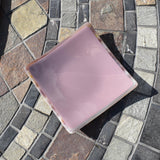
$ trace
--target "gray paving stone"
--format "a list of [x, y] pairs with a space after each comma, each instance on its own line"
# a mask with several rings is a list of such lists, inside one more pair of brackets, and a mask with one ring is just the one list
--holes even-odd
[[157, 30], [156, 28], [142, 27], [138, 26], [137, 31], [137, 46], [146, 47], [153, 48], [157, 48]]
[[59, 29], [60, 21], [56, 21], [52, 19], [49, 21], [49, 22], [47, 30], [47, 34], [46, 39], [49, 40], [57, 40], [58, 38], [58, 33]]
[[27, 155], [25, 159], [26, 160], [34, 160], [31, 156]]
[[126, 32], [124, 35], [124, 53], [128, 53], [135, 54], [136, 46], [136, 38], [137, 32]]
[[11, 127], [8, 127], [6, 131], [4, 133], [0, 139], [0, 152], [3, 153], [12, 141], [14, 139], [18, 132]]
[[79, 3], [88, 3], [90, 1], [88, 0], [79, 0]]
[[77, 16], [76, 18], [76, 13], [62, 13], [62, 19], [61, 26], [64, 27], [74, 27], [72, 28], [76, 27], [76, 20]]
[[51, 117], [50, 115], [49, 121], [45, 129], [45, 132], [51, 136], [54, 136], [57, 130], [60, 125], [60, 122], [59, 121], [53, 112], [52, 111]]
[[24, 101], [28, 106], [33, 107], [34, 107], [35, 104], [39, 96], [39, 93], [35, 86], [32, 84], [30, 88]]
[[151, 146], [155, 148], [160, 149], [160, 133], [159, 135], [160, 131], [160, 106], [152, 104], [151, 109], [150, 109], [146, 124], [142, 134], [141, 139], [140, 141]]
[[50, 12], [50, 18], [60, 18], [60, 14], [61, 10], [60, 11], [61, 5], [61, 1], [59, 0], [51, 0], [50, 5], [50, 9], [49, 14]]
[[12, 125], [19, 129], [21, 129], [24, 124], [26, 121], [31, 112], [32, 111], [24, 106], [22, 106], [22, 107], [18, 112], [18, 113], [13, 120]]
[[124, 6], [125, 10], [135, 10], [135, 1], [133, 0], [124, 0]]
[[0, 157], [0, 160], [6, 160], [2, 157]]
[[49, 41], [46, 41], [45, 47], [44, 50], [44, 54], [54, 47], [54, 46], [58, 44], [54, 41], [52, 40]]
[[14, 142], [12, 142], [12, 143], [7, 149], [4, 153], [3, 156], [8, 160], [20, 160], [25, 153], [25, 150], [19, 146], [19, 145]]
[[159, 160], [160, 158], [160, 154], [145, 147], [141, 145], [138, 145], [138, 146], [135, 153], [134, 154], [132, 158], [132, 160]]
[[131, 145], [124, 142], [116, 138], [113, 138], [103, 158], [103, 160], [127, 160], [132, 150], [132, 146]]
[[0, 97], [0, 135], [2, 132], [8, 124], [12, 118], [13, 116], [16, 112], [19, 106], [18, 103], [15, 98], [12, 94], [13, 93], [8, 92], [10, 93], [5, 94], [4, 96]]
[[36, 132], [40, 132], [44, 126], [46, 122], [48, 117], [36, 111], [32, 111], [32, 112], [27, 121], [26, 124], [27, 127], [35, 131]]
[[157, 24], [157, 17], [156, 12], [157, 14], [156, 7], [154, 6], [138, 6], [136, 7], [137, 15], [137, 25], [141, 25], [152, 26], [156, 26]]
[[86, 160], [102, 160], [104, 154], [106, 150], [107, 149], [102, 148], [101, 146], [95, 145], [93, 149], [88, 157], [88, 159]]
[[133, 67], [135, 56], [133, 54], [129, 54], [125, 53], [124, 58], [125, 61], [132, 69]]
[[110, 123], [105, 123], [107, 124], [103, 126], [105, 127], [103, 127], [97, 140], [98, 142], [105, 146], [108, 146], [111, 140], [113, 135], [114, 135], [114, 130], [115, 132], [116, 126], [114, 124]]
[[138, 83], [138, 87], [134, 90], [145, 95], [151, 96], [152, 94], [153, 89], [152, 85], [153, 87], [154, 78], [154, 74], [141, 71], [135, 70], [135, 72], [133, 76]]
[[146, 96], [133, 92], [132, 93], [128, 95], [125, 99], [124, 104], [125, 109], [124, 109], [123, 113], [125, 113], [132, 116], [137, 118], [143, 120], [145, 119], [149, 104], [149, 100], [151, 99]]
[[155, 87], [158, 93], [159, 94], [157, 94], [153, 97], [153, 101], [160, 104], [160, 82], [159, 84], [160, 80], [160, 67], [159, 65], [157, 79], [156, 78], [156, 83]]
[[49, 138], [42, 134], [39, 138], [38, 140], [33, 147], [30, 152], [30, 153], [36, 157], [36, 158], [40, 158], [41, 157], [43, 153], [46, 149], [51, 141]]
[[62, 12], [76, 12], [76, 0], [61, 0], [61, 6]]
[[154, 71], [156, 70], [157, 56], [157, 51], [156, 49], [152, 50], [152, 49], [141, 48], [137, 48], [136, 52], [136, 56], [134, 66], [134, 68], [140, 68], [146, 70]]
[[123, 114], [121, 117], [120, 121], [115, 132], [115, 136], [116, 135], [132, 143], [136, 143], [137, 140], [139, 136], [140, 132], [142, 128], [143, 122], [133, 118], [129, 116]]
[[80, 4], [79, 7], [78, 21], [78, 25], [79, 27], [86, 22], [90, 21], [89, 20], [89, 5], [87, 4]]
[[126, 25], [125, 28], [126, 31], [136, 31], [137, 27], [136, 26], [136, 13], [134, 12], [130, 12], [126, 11], [125, 14], [126, 18], [125, 19], [126, 24], [124, 25]]

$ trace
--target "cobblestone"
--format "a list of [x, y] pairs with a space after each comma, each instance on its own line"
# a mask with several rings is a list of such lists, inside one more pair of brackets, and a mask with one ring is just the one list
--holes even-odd
[[61, 0], [61, 4], [62, 6], [61, 9], [62, 7], [62, 12], [76, 12], [76, 1], [74, 0]]

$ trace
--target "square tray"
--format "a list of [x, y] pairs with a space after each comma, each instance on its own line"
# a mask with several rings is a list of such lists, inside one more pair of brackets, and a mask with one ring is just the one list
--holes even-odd
[[96, 33], [90, 23], [87, 23], [82, 26], [71, 36], [56, 46], [47, 53], [40, 58], [34, 61], [28, 65], [25, 69], [27, 73], [30, 77], [42, 95], [44, 96], [63, 125], [69, 133], [73, 133], [77, 130], [81, 128], [109, 108], [134, 89], [137, 85], [137, 83], [130, 75], [114, 56]]

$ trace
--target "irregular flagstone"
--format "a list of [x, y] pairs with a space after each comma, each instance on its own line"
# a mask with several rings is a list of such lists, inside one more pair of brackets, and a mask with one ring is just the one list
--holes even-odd
[[20, 160], [25, 153], [25, 150], [19, 146], [19, 145], [14, 142], [7, 148], [7, 149], [3, 155], [7, 160]]
[[134, 64], [134, 68], [139, 68], [148, 70], [152, 71], [155, 71], [156, 70], [157, 58], [157, 52], [156, 48], [155, 50], [143, 48], [137, 48], [136, 51], [136, 55]]
[[136, 9], [137, 13], [136, 11], [137, 17], [137, 25], [141, 25], [152, 26], [156, 26], [157, 24], [157, 17], [156, 12], [157, 14], [156, 7], [154, 6], [137, 6]]
[[26, 149], [28, 149], [32, 144], [37, 135], [37, 134], [33, 132], [33, 131], [29, 129], [25, 126], [24, 126], [16, 137], [15, 140], [17, 143]]
[[63, 27], [60, 28], [59, 39], [58, 38], [59, 42], [63, 41], [64, 40], [70, 36], [75, 32], [75, 29], [71, 28], [61, 28]]
[[56, 139], [52, 144], [50, 148], [46, 154], [46, 157], [51, 160], [55, 159], [56, 160], [68, 159], [69, 160], [75, 159], [84, 160], [88, 157], [89, 153], [93, 147], [94, 143], [87, 139], [80, 136], [76, 134], [68, 134], [68, 132], [63, 128], [58, 135]]
[[123, 5], [122, 0], [92, 0], [91, 3], [91, 22], [95, 28], [96, 29], [113, 30], [119, 30], [123, 31]]
[[122, 138], [123, 138], [128, 141], [132, 143], [136, 143], [137, 140], [139, 135], [142, 128], [143, 122], [133, 118], [129, 116], [123, 114], [121, 117], [120, 121], [115, 132], [115, 136], [116, 135]]
[[42, 54], [45, 41], [46, 33], [46, 28], [43, 29], [39, 31], [39, 32], [35, 34], [30, 38], [26, 41], [26, 43], [29, 48], [34, 55], [36, 59], [37, 58], [41, 57]]
[[49, 0], [38, 0], [38, 1], [45, 10], [48, 14], [49, 4]]
[[35, 0], [32, 0], [30, 1], [13, 12], [11, 18], [11, 22], [15, 27], [16, 29], [23, 39], [27, 37], [31, 34], [38, 30], [39, 29], [47, 23], [47, 17], [40, 7], [38, 5]]
[[8, 88], [1, 76], [0, 77], [0, 96], [4, 95], [8, 90]]
[[127, 160], [132, 150], [132, 145], [126, 143], [116, 138], [113, 138], [103, 158], [103, 160]]
[[27, 80], [12, 90], [16, 97], [19, 102], [23, 102], [22, 101], [30, 85], [31, 81], [32, 80], [28, 79]]
[[9, 87], [13, 88], [14, 87], [26, 79], [27, 79], [28, 76], [26, 74], [24, 70], [24, 67], [33, 60], [28, 51], [24, 46], [22, 43], [20, 46], [18, 46], [6, 54], [1, 57], [1, 64], [0, 68], [2, 72], [2, 74], [7, 83], [8, 83]]
[[0, 97], [0, 135], [2, 132], [8, 124], [9, 123], [13, 116], [16, 112], [19, 106], [15, 98], [12, 94], [13, 93], [8, 92], [10, 93], [5, 94], [4, 96]]
[[157, 28], [142, 27], [138, 26], [137, 31], [137, 46], [146, 47], [153, 48], [157, 48]]
[[155, 0], [136, 0], [136, 5], [155, 5]]

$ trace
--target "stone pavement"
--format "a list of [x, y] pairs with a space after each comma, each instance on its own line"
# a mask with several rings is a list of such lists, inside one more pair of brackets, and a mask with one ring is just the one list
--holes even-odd
[[[76, 0], [2, 0], [0, 11], [0, 54], [1, 58], [0, 63], [0, 160], [104, 160], [160, 160], [160, 93], [160, 73], [159, 38], [160, 0]], [[24, 66], [30, 62], [44, 54], [59, 42], [71, 35], [80, 26], [87, 21], [91, 22], [100, 36], [108, 47], [122, 64], [137, 81], [139, 85], [135, 90], [97, 118], [76, 133], [71, 135], [67, 133], [35, 87], [27, 76], [24, 71]]]

